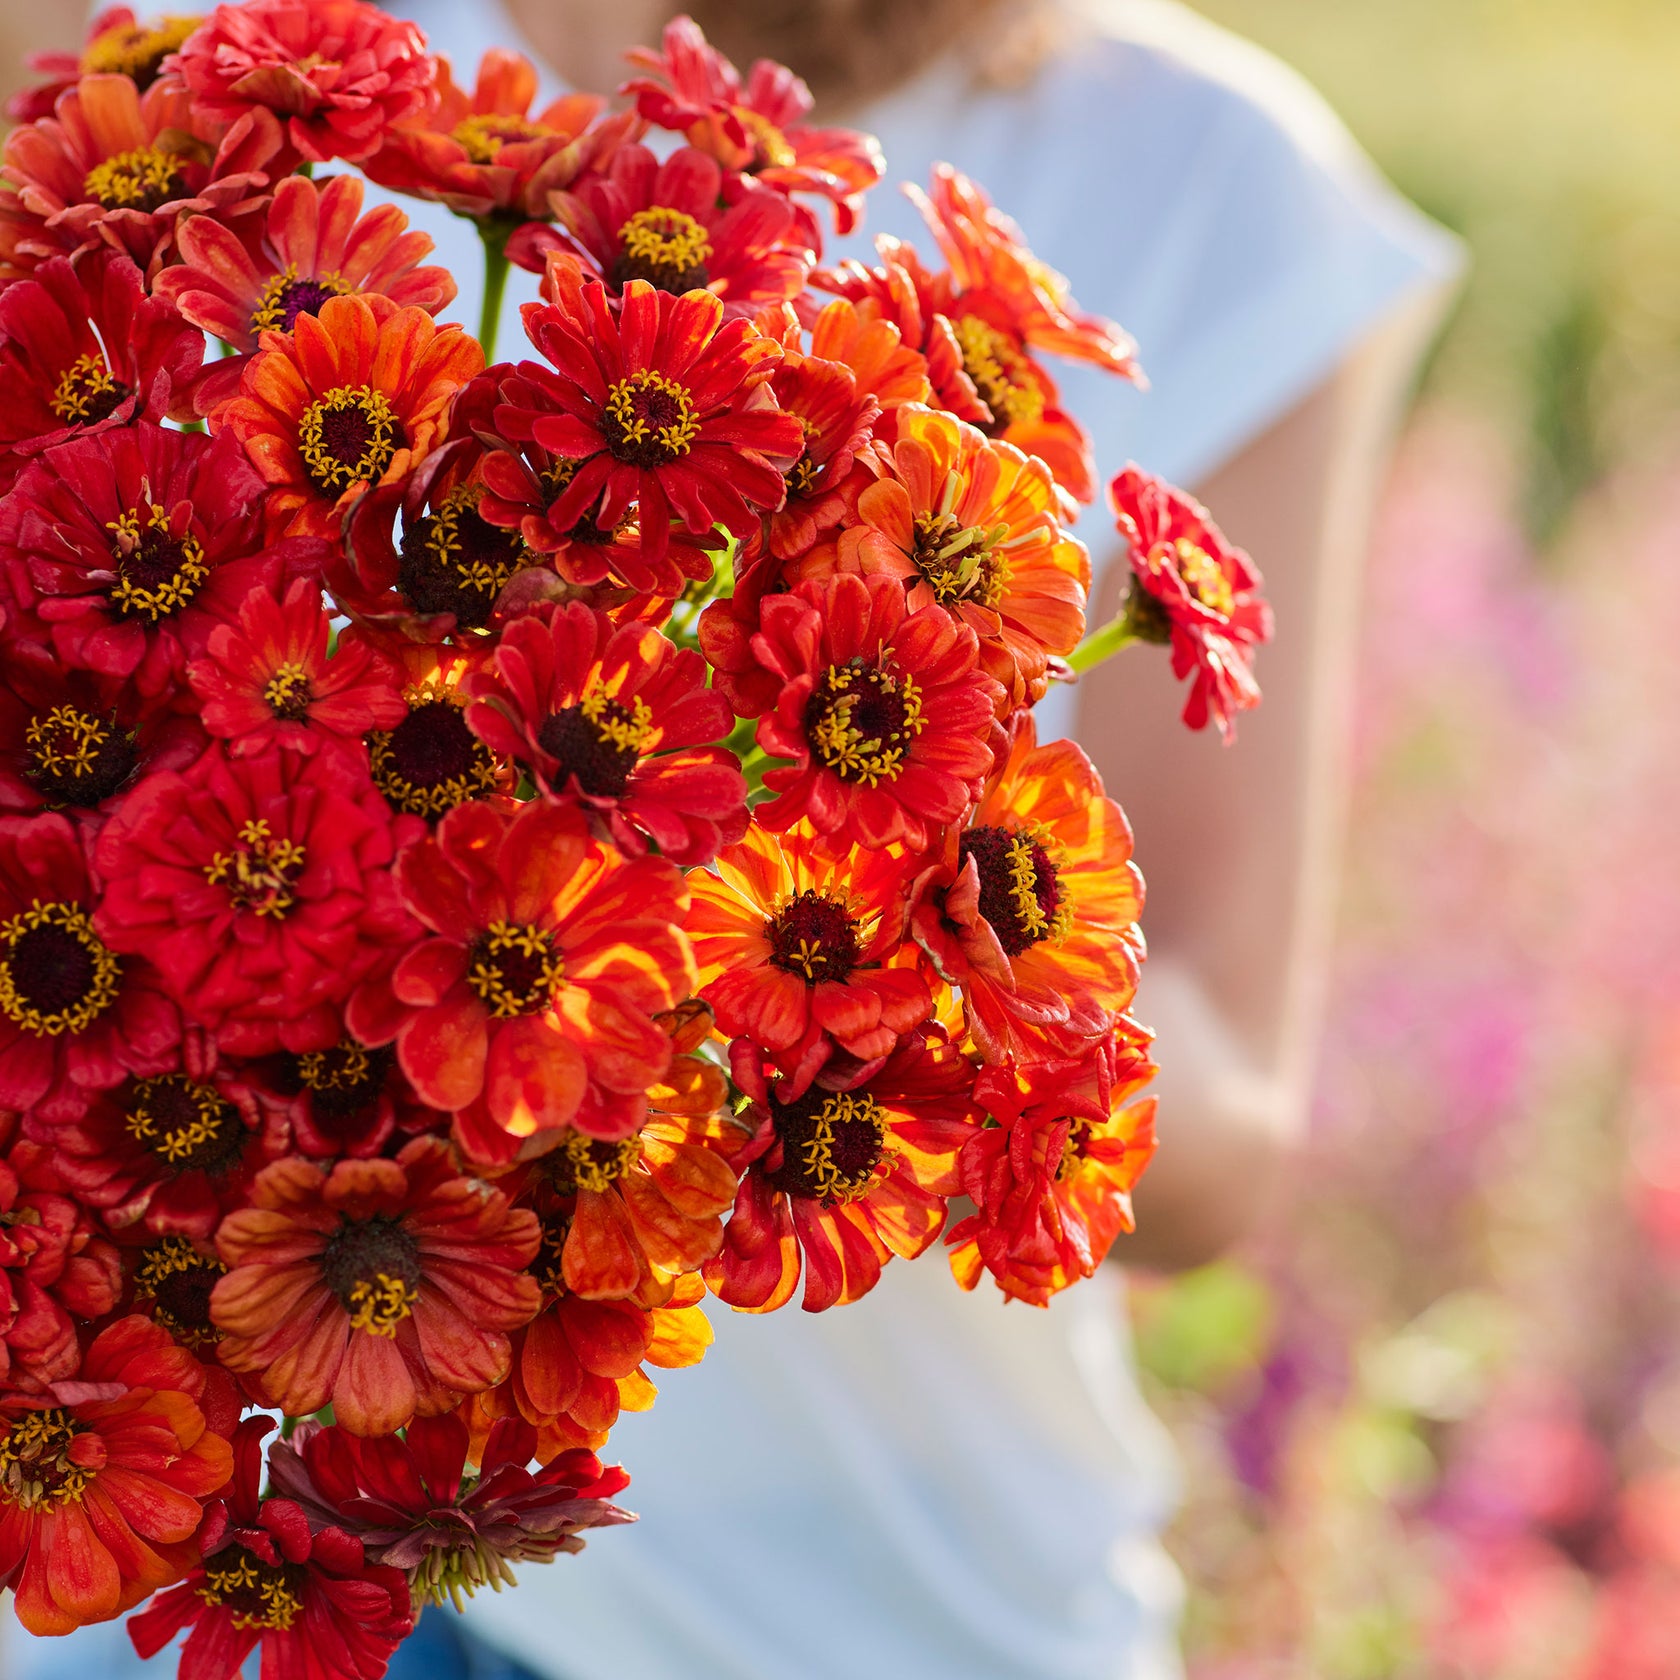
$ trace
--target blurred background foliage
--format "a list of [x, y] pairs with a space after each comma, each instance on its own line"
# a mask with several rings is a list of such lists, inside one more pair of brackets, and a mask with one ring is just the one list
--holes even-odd
[[1666, 0], [1205, 0], [1204, 12], [1275, 51], [1317, 84], [1394, 181], [1472, 245], [1473, 278], [1430, 367], [1377, 523], [1364, 616], [1351, 844], [1315, 1119], [1292, 1208], [1264, 1241], [1204, 1272], [1135, 1289], [1139, 1364], [1185, 1455], [1186, 1508], [1172, 1540], [1191, 1584], [1186, 1640], [1193, 1680], [1676, 1680], [1680, 1673], [1680, 680], [1672, 630], [1680, 602], [1680, 8]]

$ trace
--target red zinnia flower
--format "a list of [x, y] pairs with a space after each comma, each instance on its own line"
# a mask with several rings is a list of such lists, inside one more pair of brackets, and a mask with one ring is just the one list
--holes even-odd
[[765, 772], [764, 786], [781, 797], [755, 810], [755, 821], [778, 832], [805, 818], [819, 832], [880, 847], [901, 840], [912, 848], [925, 847], [938, 828], [960, 816], [993, 763], [992, 723], [1003, 694], [979, 665], [976, 633], [936, 603], [913, 609], [898, 578], [880, 574], [864, 577], [841, 575], [764, 599], [754, 648], [759, 660], [782, 683], [776, 707], [758, 723], [757, 741], [771, 756], [793, 762]]
[[728, 314], [738, 314], [761, 304], [792, 299], [802, 291], [815, 257], [791, 204], [779, 193], [725, 173], [704, 153], [685, 146], [663, 161], [643, 145], [628, 145], [617, 151], [603, 170], [550, 197], [560, 228], [530, 222], [508, 245], [509, 257], [539, 273], [549, 250], [576, 252], [590, 273], [616, 295], [633, 279], [674, 295], [705, 288], [721, 299]]
[[857, 498], [855, 518], [832, 545], [825, 545], [791, 569], [795, 577], [822, 577], [836, 570], [896, 576], [904, 582], [912, 609], [936, 603], [970, 626], [978, 636], [981, 665], [1001, 686], [1007, 711], [1035, 703], [1048, 688], [1050, 661], [1070, 653], [1082, 634], [1090, 566], [1085, 547], [1062, 531], [1063, 496], [1043, 463], [941, 412], [907, 407], [897, 417], [898, 440], [888, 457], [892, 474], [868, 485]]
[[22, 606], [14, 635], [49, 648], [61, 663], [128, 680], [148, 700], [166, 702], [183, 688], [186, 663], [202, 655], [213, 627], [231, 621], [251, 592], [289, 578], [318, 576], [319, 545], [294, 541], [264, 551], [261, 539], [262, 484], [234, 440], [142, 424], [66, 443], [27, 468], [0, 512], [0, 564]]
[[975, 808], [946, 834], [940, 858], [919, 882], [910, 928], [946, 981], [961, 988], [969, 1032], [988, 1062], [1012, 1053], [1024, 1061], [1082, 1054], [1132, 1001], [1144, 948], [1137, 922], [1143, 903], [1143, 882], [1131, 860], [1132, 834], [1120, 806], [1104, 796], [1101, 781], [1080, 747], [1065, 740], [1039, 747], [1030, 713], [1020, 714], [1008, 754], [998, 765]]
[[237, 393], [244, 367], [264, 331], [291, 332], [300, 314], [317, 314], [328, 297], [370, 292], [435, 315], [456, 296], [456, 282], [445, 268], [421, 265], [434, 246], [429, 234], [409, 229], [406, 215], [394, 205], [380, 204], [362, 216], [363, 184], [355, 176], [336, 176], [321, 184], [295, 175], [280, 181], [259, 224], [234, 228], [209, 215], [188, 219], [178, 231], [181, 264], [159, 274], [153, 292], [172, 301], [183, 316], [241, 353], [208, 364], [194, 397], [199, 412], [212, 413]]
[[[62, 1192], [50, 1169], [48, 1152], [24, 1142], [0, 1157], [0, 1394], [40, 1393], [46, 1384], [74, 1376], [81, 1357], [75, 1322], [99, 1319], [115, 1307], [122, 1279], [116, 1248], [99, 1235], [87, 1210]], [[0, 1125], [0, 1143], [6, 1142], [10, 1122]]]
[[963, 1288], [972, 1290], [988, 1270], [1006, 1296], [1042, 1306], [1058, 1291], [1096, 1271], [1120, 1232], [1133, 1230], [1130, 1193], [1154, 1152], [1154, 1099], [1129, 1105], [1129, 1100], [1157, 1071], [1144, 1053], [1148, 1038], [1125, 1021], [1109, 1043], [1077, 1060], [1018, 1065], [1012, 1062], [984, 1070], [974, 1088], [974, 1101], [994, 1124], [978, 1129], [962, 1153], [961, 1185], [978, 1209], [949, 1232], [952, 1270]]
[[228, 741], [228, 751], [237, 758], [281, 747], [312, 754], [321, 745], [353, 746], [371, 729], [392, 729], [408, 714], [398, 690], [396, 669], [364, 642], [342, 637], [329, 658], [330, 625], [317, 583], [299, 578], [280, 600], [262, 590], [252, 590], [240, 608], [238, 623], [218, 625], [207, 638], [205, 657], [189, 667], [188, 675], [206, 731]]
[[621, 91], [636, 95], [639, 114], [659, 127], [684, 133], [691, 144], [715, 157], [726, 168], [748, 174], [783, 193], [814, 193], [832, 201], [838, 233], [850, 233], [862, 214], [862, 195], [882, 178], [885, 166], [878, 143], [868, 134], [845, 129], [812, 129], [801, 125], [814, 100], [804, 82], [784, 66], [762, 59], [754, 64], [744, 84], [738, 70], [712, 46], [692, 19], [682, 15], [666, 25], [659, 54], [642, 48], [629, 54], [631, 63], [647, 73], [627, 83]]
[[443, 441], [452, 397], [484, 366], [481, 348], [454, 323], [439, 326], [422, 308], [400, 308], [376, 293], [327, 298], [316, 315], [297, 315], [291, 335], [269, 334], [244, 373], [240, 393], [214, 418], [238, 438], [270, 488], [265, 500], [268, 529], [336, 537], [339, 515], [361, 489], [398, 482]]
[[724, 1234], [724, 1249], [704, 1266], [705, 1281], [719, 1298], [741, 1310], [766, 1313], [788, 1302], [804, 1268], [803, 1309], [811, 1312], [856, 1300], [873, 1288], [891, 1254], [914, 1259], [934, 1241], [946, 1222], [946, 1198], [958, 1193], [957, 1158], [976, 1130], [971, 1110], [972, 1066], [935, 1028], [906, 1038], [879, 1069], [841, 1091], [814, 1086], [797, 1097], [785, 1096], [784, 1083], [753, 1080], [748, 1063], [737, 1057], [736, 1072], [755, 1100], [743, 1116], [757, 1125], [754, 1139], [736, 1158], [747, 1170]]
[[[146, 1233], [151, 1239], [127, 1250], [124, 1257], [134, 1312], [142, 1313], [163, 1328], [175, 1341], [206, 1362], [213, 1361], [220, 1334], [209, 1318], [211, 1290], [226, 1270], [206, 1237], [197, 1239], [176, 1233], [161, 1235]], [[216, 1377], [230, 1389], [235, 1416], [244, 1403], [233, 1378], [217, 1368]]]
[[1135, 635], [1144, 640], [1170, 640], [1174, 676], [1194, 675], [1182, 718], [1194, 730], [1213, 720], [1228, 743], [1235, 735], [1234, 713], [1258, 705], [1261, 694], [1252, 672], [1253, 649], [1272, 637], [1272, 614], [1261, 594], [1261, 576], [1246, 552], [1230, 544], [1199, 502], [1130, 464], [1109, 487], [1121, 534], [1126, 540], [1134, 578], [1132, 597], [1124, 610]]
[[531, 771], [543, 796], [582, 804], [623, 852], [640, 856], [651, 841], [678, 866], [702, 862], [745, 833], [747, 787], [734, 754], [716, 743], [734, 727], [734, 715], [722, 696], [706, 686], [706, 663], [697, 651], [676, 648], [658, 629], [645, 625], [615, 626], [607, 614], [576, 604], [517, 619], [508, 627], [483, 671], [467, 680], [469, 726], [499, 755], [514, 759]]
[[338, 1422], [356, 1434], [390, 1435], [417, 1415], [433, 1416], [503, 1379], [509, 1368], [508, 1332], [528, 1322], [540, 1306], [540, 1290], [523, 1271], [538, 1250], [539, 1228], [531, 1212], [512, 1209], [503, 1193], [461, 1172], [445, 1142], [424, 1136], [409, 1143], [395, 1160], [342, 1160], [330, 1169], [296, 1158], [275, 1163], [256, 1178], [249, 1207], [229, 1215], [217, 1230], [217, 1249], [229, 1271], [212, 1292], [212, 1319], [224, 1333], [219, 1351], [223, 1366], [245, 1375], [271, 1404], [295, 1416], [312, 1413], [331, 1402]]
[[337, 158], [359, 163], [377, 151], [392, 126], [425, 116], [435, 103], [437, 66], [418, 27], [361, 0], [246, 0], [240, 5], [222, 5], [183, 43], [173, 67], [193, 96], [193, 109], [197, 115], [235, 124], [244, 113], [266, 108], [282, 120], [287, 141], [304, 160], [317, 164]]
[[567, 186], [583, 169], [597, 165], [636, 128], [635, 118], [626, 112], [596, 123], [605, 102], [598, 96], [579, 93], [564, 94], [533, 116], [529, 112], [539, 84], [535, 67], [520, 54], [493, 47], [483, 55], [471, 95], [455, 83], [447, 60], [439, 60], [438, 103], [423, 126], [410, 123], [394, 128], [365, 167], [371, 179], [397, 192], [442, 202], [464, 217], [546, 220], [552, 216], [549, 192]]
[[145, 1317], [131, 1316], [111, 1325], [93, 1340], [73, 1380], [51, 1385], [40, 1395], [0, 1400], [0, 1586], [12, 1586], [17, 1619], [35, 1635], [62, 1635], [88, 1623], [110, 1619], [181, 1576], [193, 1565], [203, 1500], [226, 1482], [233, 1462], [228, 1442], [208, 1429], [200, 1405], [206, 1374], [194, 1358]]
[[415, 1419], [401, 1440], [367, 1442], [334, 1427], [307, 1422], [272, 1450], [269, 1465], [274, 1490], [298, 1503], [316, 1526], [340, 1526], [361, 1540], [370, 1559], [408, 1572], [416, 1606], [455, 1604], [482, 1586], [516, 1585], [512, 1564], [552, 1561], [561, 1554], [582, 1551], [584, 1531], [634, 1520], [608, 1501], [630, 1483], [622, 1468], [605, 1469], [593, 1454], [579, 1448], [559, 1454], [535, 1471], [528, 1468], [537, 1451], [538, 1431], [523, 1420], [500, 1419], [491, 1430], [476, 1474], [466, 1473], [471, 1432], [460, 1416]]
[[176, 996], [235, 1053], [257, 1054], [276, 1048], [319, 1049], [335, 1041], [339, 1027], [334, 1008], [388, 946], [411, 935], [388, 870], [396, 846], [392, 821], [361, 766], [344, 754], [267, 752], [236, 759], [218, 744], [186, 772], [153, 775], [130, 795], [101, 833], [97, 855], [105, 891], [95, 922], [100, 936], [116, 951], [147, 952]]
[[163, 994], [157, 973], [144, 955], [119, 956], [94, 929], [95, 896], [82, 837], [63, 816], [0, 817], [0, 1107], [29, 1111], [47, 1123], [72, 1119], [85, 1109], [90, 1093], [114, 1086], [128, 1074], [156, 1074], [172, 1066], [181, 1028], [176, 1008]]
[[711, 869], [689, 872], [691, 903], [686, 923], [698, 966], [698, 993], [715, 1009], [722, 1032], [747, 1039], [777, 1063], [797, 1096], [825, 1064], [841, 1051], [863, 1063], [876, 1063], [933, 1012], [933, 999], [903, 927], [915, 863], [898, 848], [854, 847], [847, 852], [824, 846], [802, 827], [774, 836], [754, 823], [739, 844], [723, 849]]
[[300, 1505], [286, 1498], [259, 1499], [263, 1437], [274, 1427], [271, 1418], [251, 1418], [239, 1426], [234, 1439], [235, 1470], [227, 1494], [210, 1506], [200, 1538], [204, 1559], [183, 1582], [129, 1621], [130, 1636], [141, 1659], [150, 1659], [184, 1629], [191, 1629], [181, 1652], [179, 1672], [184, 1680], [236, 1680], [249, 1654], [260, 1646], [264, 1680], [380, 1680], [396, 1647], [413, 1627], [408, 1580], [399, 1569], [367, 1563], [361, 1542], [334, 1525], [314, 1530]]
[[143, 23], [128, 6], [103, 8], [89, 23], [82, 53], [50, 51], [25, 55], [25, 64], [47, 81], [12, 95], [5, 112], [15, 123], [32, 122], [52, 115], [57, 98], [88, 74], [118, 74], [128, 76], [142, 93], [158, 79], [165, 59], [179, 48], [202, 21], [199, 17], [165, 16]]
[[551, 269], [550, 303], [526, 307], [526, 330], [553, 367], [527, 361], [518, 365], [526, 404], [496, 409], [497, 430], [514, 443], [533, 441], [555, 454], [581, 463], [549, 511], [550, 521], [562, 530], [587, 514], [599, 527], [612, 528], [636, 502], [643, 545], [654, 564], [664, 557], [673, 513], [690, 533], [703, 534], [720, 524], [740, 538], [752, 535], [762, 511], [779, 506], [785, 493], [780, 466], [792, 464], [804, 446], [799, 420], [763, 403], [758, 391], [773, 371], [780, 349], [744, 320], [723, 321], [722, 304], [711, 293], [691, 292], [676, 298], [635, 279], [627, 284], [617, 317], [601, 284], [566, 282], [559, 264]]
[[653, 858], [629, 860], [590, 838], [582, 813], [533, 801], [511, 817], [481, 802], [462, 805], [398, 858], [396, 877], [403, 899], [430, 934], [403, 955], [392, 974], [361, 988], [347, 1013], [349, 1026], [367, 1044], [396, 1041], [401, 1064], [423, 1101], [457, 1114], [458, 1135], [474, 1160], [503, 1161], [546, 1144], [568, 1123], [597, 1136], [624, 1137], [638, 1130], [645, 1110], [645, 1090], [670, 1062], [670, 1044], [654, 1017], [691, 993], [694, 961], [680, 926], [687, 901], [681, 878], [670, 862]]
[[24, 461], [71, 437], [128, 425], [141, 415], [161, 421], [196, 373], [203, 358], [203, 337], [164, 301], [145, 297], [140, 272], [126, 257], [97, 252], [74, 267], [64, 258], [44, 263], [29, 280], [0, 287], [0, 387], [7, 395], [0, 417], [0, 490], [9, 489]]

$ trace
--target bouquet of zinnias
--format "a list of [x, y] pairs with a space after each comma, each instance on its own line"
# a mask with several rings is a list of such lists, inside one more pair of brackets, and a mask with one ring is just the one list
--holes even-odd
[[[683, 19], [635, 63], [623, 108], [575, 94], [532, 114], [533, 67], [493, 51], [466, 89], [414, 28], [359, 0], [258, 0], [152, 26], [114, 10], [18, 104], [0, 175], [0, 1572], [26, 1628], [60, 1634], [156, 1598], [130, 1625], [142, 1654], [185, 1632], [184, 1676], [225, 1680], [260, 1643], [265, 1675], [377, 1677], [421, 1609], [582, 1545], [628, 1479], [596, 1458], [620, 1410], [653, 1402], [649, 1369], [692, 1365], [708, 1343], [703, 1293], [746, 1312], [846, 1304], [944, 1236], [957, 1282], [1039, 1304], [1101, 1263], [1153, 1146], [1149, 1035], [1128, 1016], [1143, 953], [1128, 824], [1077, 746], [1036, 740], [1031, 709], [1051, 685], [1128, 640], [1170, 643], [1195, 727], [1255, 703], [1250, 653], [1269, 631], [1254, 569], [1190, 500], [1132, 468], [1110, 490], [1134, 574], [1121, 617], [1082, 643], [1089, 560], [1067, 525], [1095, 491], [1090, 445], [1037, 356], [1053, 351], [1136, 377], [1125, 335], [1084, 314], [971, 182], [944, 168], [918, 198], [944, 266], [882, 239], [877, 263], [820, 267], [823, 220], [850, 232], [884, 165], [868, 136], [807, 127], [804, 85], [769, 63], [743, 78]], [[401, 212], [335, 163], [470, 218], [483, 238], [487, 295], [480, 339], [435, 319], [457, 287]], [[486, 366], [510, 263], [541, 275], [524, 360]]]

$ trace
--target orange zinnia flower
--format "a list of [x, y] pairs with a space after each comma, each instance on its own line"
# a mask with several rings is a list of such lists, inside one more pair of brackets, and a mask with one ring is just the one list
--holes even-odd
[[270, 486], [265, 519], [272, 534], [337, 535], [339, 516], [358, 492], [400, 480], [444, 440], [449, 405], [458, 389], [483, 369], [483, 350], [454, 323], [439, 326], [422, 308], [400, 308], [379, 295], [329, 297], [316, 315], [298, 315], [292, 334], [269, 333], [243, 376], [241, 393], [212, 418], [236, 436]]
[[99, 73], [126, 75], [143, 93], [160, 77], [165, 59], [178, 49], [203, 20], [196, 16], [160, 16], [143, 23], [128, 6], [104, 8], [89, 21], [82, 52], [49, 51], [25, 55], [25, 64], [48, 80], [14, 94], [6, 107], [6, 115], [19, 124], [51, 116], [57, 99], [84, 75]]
[[511, 1207], [503, 1193], [461, 1172], [443, 1140], [422, 1136], [391, 1160], [342, 1160], [330, 1169], [295, 1157], [277, 1162], [255, 1180], [249, 1207], [231, 1214], [217, 1229], [217, 1249], [229, 1273], [214, 1286], [211, 1304], [223, 1366], [243, 1375], [266, 1401], [296, 1416], [332, 1403], [338, 1423], [355, 1434], [391, 1435], [415, 1417], [436, 1415], [502, 1380], [510, 1362], [509, 1332], [527, 1323], [540, 1304], [540, 1291], [524, 1271], [537, 1251], [539, 1231], [534, 1215]]
[[907, 407], [898, 416], [898, 440], [889, 453], [891, 474], [860, 492], [854, 524], [791, 569], [793, 577], [820, 577], [835, 572], [884, 573], [903, 580], [912, 610], [936, 603], [969, 625], [978, 636], [982, 667], [1002, 686], [1004, 713], [1035, 703], [1048, 688], [1050, 661], [1071, 652], [1082, 634], [1090, 567], [1086, 549], [1062, 530], [1063, 497], [1043, 463], [941, 412]]
[[775, 836], [754, 824], [739, 844], [723, 849], [710, 870], [693, 870], [688, 877], [691, 902], [686, 924], [699, 968], [698, 994], [713, 1006], [725, 1034], [746, 1039], [778, 1066], [796, 1096], [837, 1053], [874, 1065], [933, 1011], [933, 997], [903, 929], [914, 862], [899, 847], [830, 849], [803, 826]]
[[1080, 1054], [1108, 1030], [1135, 992], [1145, 944], [1136, 923], [1143, 904], [1143, 880], [1131, 861], [1132, 833], [1120, 806], [1104, 796], [1100, 779], [1080, 747], [1066, 740], [1038, 746], [1031, 713], [1020, 714], [1009, 752], [990, 778], [977, 805], [945, 838], [943, 854], [918, 882], [910, 929], [944, 979], [961, 989], [969, 1032], [988, 1062], [1013, 1053], [1025, 1061]]
[[208, 1429], [200, 1403], [207, 1385], [205, 1368], [148, 1319], [133, 1315], [111, 1325], [92, 1341], [74, 1380], [49, 1385], [39, 1397], [10, 1396], [0, 1404], [0, 1586], [12, 1586], [17, 1619], [35, 1635], [66, 1635], [82, 1625], [111, 1619], [186, 1573], [198, 1559], [193, 1539], [203, 1516], [203, 1501], [226, 1482], [233, 1466], [229, 1442]]

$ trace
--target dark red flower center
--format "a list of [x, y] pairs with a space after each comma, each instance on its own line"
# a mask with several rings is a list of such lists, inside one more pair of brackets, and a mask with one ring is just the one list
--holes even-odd
[[672, 208], [658, 206], [638, 210], [618, 230], [619, 252], [611, 274], [612, 284], [621, 288], [631, 280], [640, 279], [661, 290], [677, 294], [707, 286], [709, 277], [707, 265], [713, 251], [705, 228], [690, 215]]
[[277, 721], [299, 722], [307, 717], [314, 700], [314, 693], [310, 673], [301, 663], [285, 662], [277, 666], [263, 689], [263, 700]]
[[0, 1501], [29, 1510], [41, 1509], [44, 1516], [65, 1503], [80, 1503], [94, 1472], [73, 1462], [73, 1443], [84, 1431], [64, 1408], [45, 1408], [28, 1412], [0, 1429]]
[[84, 354], [71, 363], [58, 380], [50, 404], [55, 414], [68, 425], [95, 424], [109, 417], [129, 395], [129, 389], [115, 380], [102, 358], [96, 354]]
[[34, 715], [25, 727], [24, 746], [26, 750], [25, 779], [50, 803], [92, 808], [125, 786], [140, 762], [134, 734], [119, 727], [115, 715], [95, 716], [66, 703]]
[[232, 849], [216, 852], [202, 870], [208, 883], [226, 888], [233, 908], [270, 920], [281, 920], [296, 904], [295, 888], [308, 860], [305, 848], [291, 839], [273, 836], [266, 818], [244, 822]]
[[289, 1056], [286, 1083], [295, 1091], [309, 1091], [313, 1115], [340, 1118], [356, 1117], [379, 1098], [395, 1061], [395, 1046], [368, 1047], [347, 1036], [332, 1048]]
[[1005, 524], [989, 529], [962, 526], [953, 514], [919, 514], [914, 523], [915, 544], [912, 559], [940, 605], [953, 609], [967, 600], [994, 609], [1003, 595], [1008, 576], [1007, 558], [1001, 546], [1009, 531]]
[[994, 417], [992, 425], [982, 428], [995, 435], [1017, 424], [1034, 422], [1042, 416], [1046, 401], [1032, 365], [1016, 340], [975, 315], [964, 315], [952, 324], [967, 375]]
[[541, 1157], [548, 1181], [558, 1194], [570, 1194], [582, 1190], [603, 1193], [632, 1170], [641, 1159], [642, 1147], [639, 1136], [612, 1142], [569, 1131], [559, 1146]]
[[883, 1111], [875, 1101], [863, 1092], [835, 1093], [812, 1091], [789, 1105], [771, 1101], [772, 1122], [781, 1145], [781, 1165], [766, 1175], [774, 1188], [789, 1195], [819, 1201], [826, 1207], [857, 1200], [873, 1189], [883, 1175], [881, 1169], [891, 1163]]
[[435, 511], [404, 530], [398, 565], [398, 586], [417, 613], [454, 615], [458, 629], [481, 629], [487, 625], [500, 593], [514, 575], [531, 564], [533, 558], [517, 531], [490, 525], [477, 510], [483, 487], [469, 484], [450, 493]]
[[188, 192], [179, 156], [153, 147], [143, 147], [117, 153], [90, 169], [83, 180], [83, 195], [108, 210], [133, 210], [148, 214]]
[[621, 798], [652, 730], [652, 710], [640, 696], [629, 696], [629, 705], [608, 696], [598, 683], [591, 686], [578, 704], [549, 715], [536, 735], [539, 747], [557, 762], [548, 782], [557, 791], [563, 791], [574, 776], [582, 793], [594, 797]]
[[196, 1592], [208, 1604], [229, 1612], [234, 1631], [262, 1630], [289, 1631], [303, 1610], [303, 1595], [309, 1572], [303, 1564], [269, 1563], [243, 1546], [231, 1545], [204, 1559]]
[[294, 265], [289, 264], [284, 271], [271, 277], [264, 287], [250, 320], [250, 330], [254, 333], [270, 330], [290, 333], [300, 315], [317, 316], [327, 299], [347, 294], [353, 289], [348, 281], [335, 274], [299, 276]]
[[119, 74], [128, 76], [143, 93], [160, 75], [163, 60], [178, 49], [202, 22], [200, 17], [166, 17], [151, 26], [136, 23], [116, 24], [105, 30], [91, 41], [82, 55], [80, 69], [83, 74]]
[[243, 1155], [247, 1134], [239, 1111], [211, 1084], [197, 1082], [179, 1072], [133, 1082], [125, 1110], [125, 1127], [131, 1136], [178, 1174], [195, 1170], [219, 1177], [234, 1167]]
[[979, 879], [979, 908], [1007, 956], [1015, 957], [1037, 943], [1063, 935], [1071, 912], [1054, 861], [1040, 838], [1030, 833], [991, 826], [966, 829], [959, 842], [959, 864], [974, 859]]
[[215, 1256], [205, 1254], [185, 1236], [166, 1236], [142, 1250], [133, 1275], [136, 1300], [152, 1303], [152, 1318], [182, 1344], [195, 1349], [215, 1343], [221, 1336], [210, 1315], [210, 1295], [226, 1268]]
[[552, 934], [532, 924], [495, 920], [469, 946], [468, 983], [482, 1000], [496, 1020], [542, 1012], [550, 1007], [564, 974], [563, 956]]
[[1087, 1156], [1091, 1134], [1090, 1122], [1082, 1119], [1071, 1119], [1055, 1174], [1057, 1182], [1066, 1182], [1076, 1175]]
[[769, 962], [776, 967], [801, 975], [814, 985], [820, 981], [845, 982], [861, 960], [860, 926], [842, 901], [812, 889], [797, 894], [765, 922], [765, 935], [771, 947]]
[[611, 386], [601, 420], [601, 433], [612, 456], [641, 470], [656, 470], [688, 455], [699, 435], [700, 422], [686, 386], [653, 370], [639, 370]]
[[119, 993], [121, 962], [95, 935], [88, 914], [80, 905], [59, 901], [37, 902], [0, 924], [0, 1013], [30, 1034], [40, 1037], [80, 1034], [109, 1009]]
[[405, 695], [411, 707], [408, 716], [391, 731], [374, 731], [367, 736], [373, 780], [393, 809], [425, 817], [434, 822], [463, 802], [491, 793], [497, 785], [497, 764], [489, 749], [469, 731], [461, 704], [428, 686]]
[[352, 1328], [387, 1338], [395, 1337], [398, 1325], [414, 1312], [422, 1270], [418, 1241], [402, 1220], [382, 1215], [359, 1219], [344, 1218], [328, 1239], [321, 1257], [322, 1279], [350, 1315]]
[[549, 1299], [556, 1299], [566, 1293], [563, 1264], [565, 1244], [573, 1225], [573, 1214], [541, 1215], [541, 1235], [538, 1250], [529, 1268], [530, 1274], [540, 1285]]
[[805, 707], [804, 727], [814, 757], [842, 780], [871, 786], [896, 779], [913, 744], [926, 726], [919, 687], [908, 674], [899, 675], [856, 657], [845, 666], [831, 666], [816, 685]]
[[112, 527], [115, 536], [113, 569], [117, 578], [108, 591], [109, 602], [123, 616], [143, 616], [153, 623], [179, 611], [192, 599], [209, 575], [201, 542], [189, 530], [175, 531], [173, 515], [161, 505], [153, 504], [125, 512]]
[[402, 427], [386, 395], [366, 385], [334, 387], [305, 409], [299, 424], [298, 446], [309, 481], [323, 494], [335, 498], [356, 483], [378, 481], [405, 440]]

